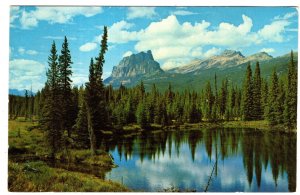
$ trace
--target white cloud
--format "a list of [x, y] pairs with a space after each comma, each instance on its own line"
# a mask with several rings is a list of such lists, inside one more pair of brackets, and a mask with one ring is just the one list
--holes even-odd
[[39, 21], [46, 21], [50, 23], [50, 24], [59, 23], [61, 24], [70, 22], [75, 16], [82, 15], [86, 17], [90, 17], [103, 12], [101, 7], [48, 7], [44, 6], [42, 7], [36, 7], [36, 9], [31, 11], [27, 11], [23, 10], [20, 16], [20, 20], [21, 26], [22, 28], [27, 29], [37, 26]]
[[[42, 38], [46, 39], [59, 40], [63, 40], [64, 38], [64, 36], [45, 36]], [[67, 37], [68, 40], [77, 40], [77, 38], [75, 37]]]
[[131, 19], [140, 18], [151, 18], [157, 15], [156, 11], [155, 13], [155, 8], [153, 7], [129, 7], [128, 10], [127, 15], [127, 19]]
[[288, 28], [284, 30], [287, 30], [285, 31], [294, 32], [298, 32], [298, 29], [296, 28]]
[[199, 14], [197, 13], [185, 10], [177, 10], [173, 12], [170, 13], [173, 15], [180, 15], [181, 16], [192, 15]]
[[276, 51], [272, 48], [263, 48], [259, 51], [261, 52], [272, 53]]
[[22, 55], [26, 54], [31, 55], [36, 55], [39, 53], [37, 51], [33, 50], [27, 50], [22, 47], [19, 47], [18, 49], [18, 53]]
[[97, 44], [93, 42], [89, 42], [87, 43], [83, 44], [85, 45], [80, 46], [79, 50], [83, 52], [88, 52], [96, 49], [97, 48]]
[[39, 53], [37, 51], [33, 50], [30, 50], [26, 51], [27, 54], [32, 55], [37, 55]]
[[20, 12], [20, 7], [18, 6], [11, 6], [10, 9], [10, 23], [12, 27], [12, 24], [15, 20], [19, 18]]
[[[138, 31], [132, 31], [133, 24], [123, 20], [115, 23], [110, 27], [108, 29], [110, 35], [108, 39], [108, 42], [116, 44], [123, 44], [131, 41], [136, 42], [134, 47], [137, 52], [152, 50], [154, 58], [162, 64], [162, 67], [167, 67], [178, 66], [188, 59], [191, 60], [195, 58], [206, 58], [217, 54], [223, 48], [240, 50], [246, 47], [271, 42], [281, 42], [285, 40], [284, 33], [291, 22], [284, 20], [275, 20], [256, 31], [252, 31], [253, 23], [251, 18], [245, 15], [242, 15], [242, 23], [237, 25], [226, 22], [221, 22], [218, 26], [213, 26], [208, 22], [204, 20], [194, 23], [187, 22], [181, 23], [178, 21], [176, 15], [171, 15], [157, 22], [152, 22], [145, 28]], [[101, 34], [97, 39], [98, 42], [101, 38]], [[208, 46], [211, 48], [205, 50], [203, 49]], [[177, 10], [181, 12], [186, 10]], [[285, 16], [286, 19], [291, 16]]]
[[18, 50], [19, 54], [23, 55], [25, 53], [25, 49], [21, 47], [19, 47]]
[[73, 87], [74, 86], [80, 86], [86, 83], [87, 81], [88, 83], [88, 78], [86, 74], [78, 74], [74, 73], [71, 78], [72, 80]]
[[9, 62], [9, 86], [10, 88], [23, 89], [29, 89], [32, 83], [33, 89], [39, 89], [44, 85], [45, 79], [44, 81], [45, 70], [45, 66], [39, 62], [33, 60], [19, 59], [14, 59]]
[[214, 47], [206, 51], [203, 55], [205, 58], [210, 58], [208, 57], [214, 56], [220, 53], [221, 51], [221, 49], [220, 48], [216, 48]]
[[284, 40], [283, 32], [285, 31], [285, 26], [286, 28], [289, 24], [290, 26], [290, 22], [289, 22], [285, 20], [278, 20], [280, 21], [275, 21], [270, 24], [266, 25], [260, 30], [258, 31], [258, 35], [264, 40], [271, 42], [283, 42]]
[[133, 54], [131, 51], [128, 51], [123, 54], [123, 58], [129, 56]]
[[[108, 42], [113, 43], [126, 43], [129, 41], [133, 41], [138, 40], [139, 34], [139, 32], [134, 32], [136, 31], [130, 32], [126, 30], [128, 30], [134, 25], [131, 23], [125, 22], [127, 21], [122, 20], [122, 21], [114, 23], [111, 27], [108, 28], [108, 32], [110, 36], [108, 38]], [[99, 35], [96, 39], [97, 42], [101, 41], [102, 37], [102, 35]]]
[[192, 58], [197, 57], [207, 57], [218, 52], [220, 50], [216, 48], [207, 52], [202, 51], [202, 47], [208, 45], [221, 46], [233, 48], [235, 47], [246, 46], [258, 42], [257, 37], [251, 30], [252, 26], [253, 26], [251, 18], [243, 15], [243, 23], [237, 26], [229, 23], [220, 23], [218, 27], [214, 30], [208, 30], [210, 23], [203, 20], [199, 23], [192, 24], [188, 22], [181, 24], [178, 21], [175, 15], [172, 15], [158, 22], [152, 22], [145, 30], [138, 32], [140, 38], [134, 48], [138, 51], [143, 51], [151, 49], [156, 60], [167, 60], [176, 57], [188, 57]]
[[275, 15], [274, 20], [286, 20], [291, 18], [295, 16], [297, 16], [297, 12], [291, 12], [287, 13], [285, 15], [281, 16], [276, 16]]

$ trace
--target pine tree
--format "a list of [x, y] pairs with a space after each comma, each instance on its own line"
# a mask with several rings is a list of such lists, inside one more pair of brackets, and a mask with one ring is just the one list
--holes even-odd
[[262, 103], [262, 107], [263, 115], [264, 119], [266, 119], [268, 114], [268, 100], [269, 90], [267, 81], [262, 80], [262, 86], [261, 91], [262, 97], [261, 101]]
[[253, 118], [255, 120], [261, 120], [263, 115], [263, 112], [261, 102], [261, 80], [260, 71], [259, 62], [257, 62], [256, 65], [253, 81], [253, 110], [252, 108]]
[[28, 90], [25, 90], [25, 98], [24, 109], [25, 115], [25, 119], [26, 121], [28, 117], [28, 113], [29, 109], [28, 110], [29, 101]]
[[227, 97], [228, 91], [227, 86], [228, 88], [228, 82], [227, 77], [226, 79], [222, 81], [221, 91], [220, 96], [220, 114], [221, 118], [225, 118], [224, 117], [226, 109]]
[[277, 121], [280, 124], [284, 123], [284, 117], [285, 101], [286, 98], [284, 82], [281, 80], [280, 79], [279, 86], [279, 92], [278, 96], [279, 106], [278, 114], [279, 114]]
[[91, 60], [89, 70], [89, 82], [86, 83], [86, 88], [85, 99], [87, 106], [88, 130], [89, 130], [91, 150], [93, 156], [96, 152], [97, 137], [100, 142], [101, 130], [106, 128], [108, 120], [106, 104], [105, 99], [104, 88], [102, 80], [103, 69], [103, 65], [105, 61], [104, 56], [107, 49], [107, 28], [105, 25], [101, 43], [101, 49], [99, 55], [96, 59], [95, 64], [92, 58]]
[[59, 71], [57, 59], [58, 59], [56, 47], [55, 42], [53, 42], [48, 60], [49, 68], [47, 72], [47, 79], [45, 88], [46, 96], [44, 107], [43, 111], [44, 111], [41, 123], [45, 130], [47, 130], [47, 140], [50, 146], [51, 150], [51, 157], [55, 159], [55, 154], [61, 149], [62, 143], [62, 132], [61, 115], [62, 117], [61, 110], [61, 106], [59, 95]]
[[88, 148], [90, 142], [89, 141], [88, 123], [87, 114], [86, 102], [84, 101], [83, 101], [80, 106], [80, 107], [76, 121], [74, 127], [76, 131], [76, 138], [75, 140], [79, 148]]
[[294, 63], [293, 51], [291, 51], [290, 64], [289, 62], [288, 70], [287, 89], [285, 105], [285, 109], [284, 113], [285, 117], [285, 123], [288, 128], [293, 129], [291, 128], [296, 128], [297, 118], [297, 67], [295, 61]]
[[138, 106], [137, 108], [136, 119], [137, 117], [137, 122], [143, 130], [144, 129], [148, 129], [150, 125], [147, 119], [147, 108], [145, 102], [146, 101], [141, 101]]
[[214, 104], [214, 98], [210, 83], [209, 80], [206, 85], [205, 92], [205, 99], [204, 97], [205, 105], [205, 116], [208, 121], [211, 121], [213, 119], [212, 116], [212, 112]]
[[243, 119], [247, 121], [247, 120], [251, 120], [253, 119], [252, 115], [253, 107], [253, 100], [252, 77], [252, 73], [250, 63], [249, 63], [247, 67], [244, 83], [243, 92]]
[[65, 35], [64, 41], [62, 45], [61, 53], [58, 60], [59, 62], [58, 66], [59, 70], [59, 78], [61, 105], [62, 119], [61, 117], [62, 123], [62, 128], [67, 131], [68, 137], [71, 137], [71, 133], [72, 125], [73, 127], [75, 121], [72, 117], [72, 92], [71, 85], [72, 81], [70, 77], [72, 76], [71, 64], [72, 64], [70, 51], [68, 45], [67, 37]]
[[280, 102], [279, 101], [279, 89], [278, 78], [277, 74], [275, 70], [274, 69], [272, 75], [271, 80], [271, 84], [269, 94], [269, 102], [268, 109], [269, 107], [268, 114], [268, 119], [270, 123], [270, 125], [277, 125], [280, 117], [279, 107]]

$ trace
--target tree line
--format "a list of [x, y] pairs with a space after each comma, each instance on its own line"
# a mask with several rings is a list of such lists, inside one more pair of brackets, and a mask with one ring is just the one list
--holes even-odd
[[58, 56], [55, 41], [52, 44], [48, 60], [47, 80], [43, 89], [37, 92], [35, 96], [26, 94], [22, 97], [9, 95], [9, 117], [13, 119], [19, 116], [25, 116], [26, 120], [34, 117], [38, 120], [40, 125], [47, 133], [47, 140], [51, 148], [51, 153], [53, 157], [63, 146], [67, 147], [74, 141], [79, 148], [89, 147], [94, 155], [103, 135], [103, 131], [108, 130], [122, 131], [123, 126], [130, 124], [137, 124], [143, 129], [151, 129], [151, 125], [156, 124], [163, 126], [175, 126], [186, 123], [199, 123], [203, 121], [213, 122], [239, 120], [249, 121], [254, 120], [268, 120], [272, 126], [282, 124], [291, 129], [296, 128], [297, 110], [297, 65], [291, 52], [287, 76], [279, 77], [274, 68], [270, 78], [261, 78], [259, 61], [257, 61], [253, 75], [249, 62], [246, 70], [242, 88], [226, 79], [221, 81], [221, 86], [217, 86], [218, 80], [215, 73], [213, 85], [208, 80], [205, 87], [200, 91], [185, 91], [180, 93], [173, 89], [171, 83], [165, 92], [159, 92], [154, 83], [150, 91], [146, 91], [142, 80], [139, 85], [132, 88], [128, 88], [121, 84], [118, 89], [113, 89], [111, 85], [104, 86], [102, 78], [105, 55], [107, 48], [107, 27], [105, 26], [103, 32], [99, 55], [95, 58], [91, 58], [89, 69], [89, 80], [85, 85], [72, 87], [72, 71], [71, 67], [72, 63], [67, 37], [65, 37], [60, 53]]

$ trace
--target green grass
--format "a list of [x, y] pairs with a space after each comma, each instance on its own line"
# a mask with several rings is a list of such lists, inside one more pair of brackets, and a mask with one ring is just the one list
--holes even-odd
[[[90, 191], [94, 192], [101, 191], [128, 191], [128, 189], [120, 184], [100, 179], [105, 177], [94, 177], [96, 176], [103, 175], [114, 166], [113, 160], [108, 153], [101, 150], [96, 151], [97, 155], [91, 155], [90, 150], [77, 150], [73, 149], [63, 150], [56, 154], [56, 160], [63, 166], [59, 166], [60, 168], [49, 167], [45, 162], [47, 161], [49, 154], [49, 149], [46, 143], [45, 136], [45, 132], [37, 127], [37, 123], [26, 121], [23, 119], [17, 118], [19, 119], [9, 121], [9, 128], [8, 132], [9, 142], [9, 161], [8, 172], [9, 176], [8, 181], [9, 187], [9, 191], [57, 191], [61, 192]], [[69, 169], [69, 166], [73, 166], [73, 169]]]
[[10, 120], [8, 126], [8, 130], [9, 152], [12, 153], [18, 153], [18, 152], [37, 155], [43, 155], [47, 153], [47, 149], [44, 138], [44, 132], [38, 129], [39, 128], [34, 128], [32, 127], [36, 127], [37, 123], [33, 122], [25, 122], [21, 120]]
[[8, 170], [8, 181], [9, 191], [14, 192], [43, 192], [47, 191], [62, 192], [120, 192], [129, 191], [127, 188], [117, 183], [111, 181], [107, 181], [103, 180], [91, 175], [82, 173], [67, 171], [63, 169], [53, 168], [49, 167], [46, 163], [38, 161], [38, 162], [23, 163], [19, 163], [9, 162]]

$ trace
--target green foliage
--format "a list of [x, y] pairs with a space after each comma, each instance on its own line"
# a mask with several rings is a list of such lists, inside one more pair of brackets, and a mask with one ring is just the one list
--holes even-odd
[[58, 59], [56, 47], [54, 42], [53, 42], [48, 60], [49, 68], [47, 72], [47, 80], [45, 90], [46, 96], [41, 123], [42, 127], [47, 131], [47, 138], [51, 151], [51, 155], [54, 159], [55, 154], [61, 149], [63, 140], [62, 122], [61, 117], [62, 117], [61, 110], [61, 100], [59, 92], [60, 92], [59, 77], [59, 69], [57, 59]]
[[285, 118], [285, 123], [288, 128], [293, 129], [291, 128], [296, 128], [297, 118], [297, 67], [295, 61], [294, 63], [293, 51], [291, 51], [290, 60], [290, 62], [288, 68], [287, 90], [286, 97], [284, 114]]
[[87, 110], [88, 124], [88, 128], [90, 137], [91, 147], [92, 153], [95, 153], [96, 147], [96, 143], [100, 141], [101, 135], [101, 131], [107, 127], [108, 123], [107, 109], [105, 101], [104, 88], [102, 80], [103, 69], [104, 61], [105, 63], [104, 55], [107, 50], [107, 28], [105, 25], [101, 43], [101, 47], [99, 55], [96, 59], [95, 64], [92, 58], [91, 60], [89, 70], [89, 82], [86, 83], [86, 89], [85, 98]]
[[269, 94], [268, 115], [268, 119], [270, 123], [270, 125], [275, 125], [279, 124], [280, 120], [280, 114], [279, 109], [280, 105], [279, 96], [279, 86], [277, 73], [274, 69], [272, 75], [271, 80], [271, 84]]
[[261, 120], [263, 115], [263, 112], [261, 102], [262, 98], [261, 97], [261, 78], [259, 62], [257, 62], [256, 65], [255, 71], [253, 79], [253, 108], [252, 113], [254, 121], [255, 120]]
[[76, 172], [67, 171], [63, 169], [53, 168], [49, 167], [46, 163], [42, 162], [18, 163], [14, 163], [9, 161], [8, 166], [8, 190], [11, 192], [47, 192], [51, 191], [58, 192], [98, 192], [129, 191], [128, 189], [117, 183], [112, 182], [103, 180], [90, 175]]
[[59, 79], [58, 77], [59, 87], [59, 91], [61, 106], [61, 116], [62, 129], [68, 132], [68, 137], [71, 137], [71, 131], [72, 127], [75, 122], [77, 116], [73, 114], [73, 107], [74, 103], [72, 100], [73, 96], [71, 87], [72, 81], [70, 77], [72, 76], [71, 64], [72, 64], [70, 51], [69, 48], [67, 38], [66, 36], [62, 45], [61, 53], [58, 59]]
[[137, 109], [136, 114], [137, 122], [143, 130], [144, 129], [148, 129], [150, 124], [149, 123], [148, 119], [147, 118], [147, 113], [148, 111], [144, 101], [143, 101], [139, 103]]
[[252, 120], [253, 102], [253, 87], [252, 76], [252, 72], [250, 64], [250, 62], [247, 67], [247, 69], [244, 82], [243, 93], [243, 119], [246, 120]]

